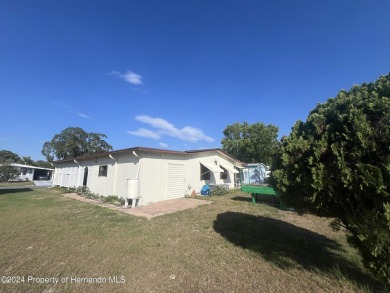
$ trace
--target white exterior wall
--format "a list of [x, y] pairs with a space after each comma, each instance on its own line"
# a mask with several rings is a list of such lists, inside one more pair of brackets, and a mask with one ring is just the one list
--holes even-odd
[[207, 162], [212, 163], [216, 160], [219, 167], [221, 164], [234, 168], [234, 162], [216, 152], [211, 152], [207, 154], [203, 153], [189, 153], [182, 155], [159, 153], [139, 153], [143, 157], [141, 160], [140, 185], [140, 193], [144, 204], [168, 199], [168, 168], [169, 164], [184, 164], [184, 181], [180, 188], [182, 191], [182, 198], [187, 194], [190, 195], [194, 189], [196, 193], [200, 193], [202, 187], [206, 184], [225, 184], [234, 189], [234, 173], [229, 171], [227, 179], [220, 179], [220, 173], [214, 173], [210, 172], [210, 180], [201, 180], [200, 175], [200, 162]]
[[[194, 189], [196, 193], [200, 193], [202, 187], [206, 184], [227, 184], [230, 188], [234, 188], [234, 172], [228, 172], [228, 179], [220, 179], [220, 173], [214, 173], [210, 171], [210, 180], [201, 180], [200, 165], [201, 162], [206, 162], [214, 164], [216, 160], [218, 165], [227, 165], [234, 169], [234, 161], [220, 154], [216, 151], [193, 153], [174, 154], [163, 152], [157, 152], [137, 151], [138, 157], [130, 153], [126, 154], [116, 154], [112, 155], [114, 159], [107, 156], [84, 160], [79, 159], [78, 163], [74, 162], [70, 162], [60, 163], [56, 166], [53, 184], [68, 187], [75, 187], [82, 186], [84, 175], [84, 168], [88, 166], [88, 174], [87, 185], [90, 191], [104, 196], [115, 195], [125, 198], [127, 194], [127, 183], [128, 179], [136, 179], [139, 170], [141, 204], [146, 204], [178, 197], [183, 197], [187, 194], [190, 195]], [[99, 166], [108, 165], [107, 177], [99, 176]]]
[[[136, 174], [136, 169], [138, 158], [129, 154], [130, 155], [117, 155], [112, 159], [108, 157], [100, 157], [96, 159], [83, 160], [79, 160], [77, 162], [67, 162], [56, 165], [55, 173], [53, 185], [68, 187], [78, 187], [83, 185], [84, 175], [84, 171], [87, 166], [88, 170], [87, 186], [91, 192], [96, 193], [103, 196], [114, 195], [125, 197], [127, 190], [127, 179], [135, 178]], [[99, 176], [99, 167], [107, 164], [107, 177], [103, 176]]]
[[214, 153], [198, 153], [188, 154], [191, 156], [188, 161], [189, 177], [189, 183], [193, 189], [196, 193], [200, 193], [202, 186], [208, 184], [225, 184], [229, 186], [229, 188], [234, 188], [234, 173], [228, 171], [227, 179], [220, 179], [220, 173], [214, 173], [210, 171], [210, 180], [201, 180], [201, 169], [200, 162], [208, 162], [214, 164], [214, 161], [217, 161], [217, 165], [220, 166], [220, 164], [229, 166], [234, 169], [234, 162], [228, 159], [224, 156], [217, 154], [219, 153], [214, 152]]
[[[113, 187], [115, 178], [115, 174], [114, 170], [115, 162], [113, 159], [106, 157], [99, 157], [96, 161], [88, 162], [88, 178], [87, 185], [91, 192], [99, 194], [104, 196], [113, 195], [112, 190], [113, 192]], [[107, 165], [107, 177], [103, 176], [99, 176], [99, 167]]]
[[53, 181], [53, 185], [56, 185], [68, 187], [77, 187], [78, 175], [79, 169], [77, 164], [72, 162], [68, 162], [66, 163], [62, 163], [60, 167], [56, 167], [55, 170]]
[[[117, 160], [116, 166], [114, 163], [113, 169], [110, 175], [116, 175], [115, 185], [112, 186], [112, 190], [111, 194], [119, 196], [125, 198], [127, 194], [127, 179], [136, 179], [137, 173], [138, 163], [139, 159], [132, 155], [128, 154], [126, 155], [114, 156]], [[115, 170], [116, 167], [116, 172]]]
[[[161, 153], [156, 153], [140, 152], [141, 159], [140, 182], [140, 194], [142, 199], [142, 203], [146, 204], [159, 201], [166, 200], [168, 195], [167, 189], [168, 181], [168, 164], [184, 164], [185, 171], [187, 164], [185, 155], [181, 155]], [[183, 188], [182, 197], [184, 197], [186, 192], [186, 188]], [[185, 181], [183, 186], [187, 186]]]

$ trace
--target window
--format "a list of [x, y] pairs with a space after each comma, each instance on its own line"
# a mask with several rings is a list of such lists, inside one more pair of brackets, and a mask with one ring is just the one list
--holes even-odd
[[107, 177], [107, 173], [108, 167], [107, 165], [102, 165], [104, 166], [99, 166], [99, 177]]
[[209, 169], [208, 169], [204, 166], [201, 164], [200, 163], [201, 168], [200, 169], [200, 176], [201, 180], [210, 180], [210, 173]]
[[224, 167], [220, 166], [220, 168], [224, 170], [224, 172], [221, 172], [220, 175], [220, 179], [228, 179], [228, 172]]
[[26, 175], [27, 174], [27, 170], [25, 169], [22, 170], [22, 175]]

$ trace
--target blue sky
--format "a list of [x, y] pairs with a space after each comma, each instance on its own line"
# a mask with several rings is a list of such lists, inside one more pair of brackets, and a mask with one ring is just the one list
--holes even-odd
[[390, 72], [390, 0], [365, 1], [352, 0], [334, 1], [297, 0], [253, 1], [181, 1], [72, 1], [38, 1], [0, 0], [0, 98], [1, 102], [0, 147], [37, 160], [42, 159], [41, 150], [43, 143], [67, 127], [81, 127], [87, 131], [103, 133], [108, 136], [107, 141], [116, 149], [140, 146], [180, 150], [219, 147], [225, 126], [237, 122], [262, 122], [277, 125], [281, 135], [288, 135], [296, 120], [304, 120], [316, 104], [336, 95], [342, 89], [350, 89], [354, 84], [375, 81], [379, 76]]

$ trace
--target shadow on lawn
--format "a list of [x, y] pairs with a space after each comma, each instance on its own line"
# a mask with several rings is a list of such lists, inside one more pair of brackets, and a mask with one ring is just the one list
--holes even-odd
[[256, 216], [235, 212], [227, 212], [219, 214], [214, 222], [214, 230], [226, 239], [236, 245], [246, 249], [249, 249], [261, 255], [264, 259], [273, 263], [282, 268], [301, 267], [307, 270], [318, 270], [335, 274], [339, 272], [345, 277], [356, 282], [358, 284], [366, 285], [367, 283], [373, 285], [377, 283], [374, 279], [360, 270], [356, 265], [339, 255], [337, 252], [343, 249], [339, 243], [324, 236], [311, 231], [280, 220], [261, 216]]
[[[266, 195], [259, 194], [257, 195], [256, 196], [256, 202], [259, 203], [275, 204], [279, 204], [280, 201], [278, 196]], [[231, 198], [231, 199], [237, 201], [250, 202], [252, 201], [252, 197], [250, 196], [236, 196]]]
[[236, 197], [232, 197], [231, 199], [236, 201], [251, 202], [251, 197], [239, 196], [234, 196]]
[[15, 193], [28, 192], [33, 190], [30, 188], [1, 188], [0, 191], [0, 195], [3, 195], [13, 193]]

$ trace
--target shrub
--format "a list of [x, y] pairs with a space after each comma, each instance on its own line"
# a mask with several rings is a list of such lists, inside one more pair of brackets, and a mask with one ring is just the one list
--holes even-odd
[[112, 195], [108, 196], [100, 196], [101, 201], [108, 203], [120, 205], [124, 205], [125, 203], [125, 199], [121, 197], [115, 195]]
[[345, 227], [349, 232], [349, 243], [359, 249], [366, 267], [372, 270], [374, 274], [390, 284], [390, 151], [390, 75], [379, 77], [377, 82], [353, 87], [349, 92], [341, 91], [337, 97], [317, 106], [309, 115], [305, 122], [299, 121], [295, 124], [289, 137], [282, 138], [280, 153], [275, 163], [272, 179], [283, 201], [302, 213], [308, 211], [318, 215], [338, 218], [332, 225]]
[[229, 191], [228, 187], [227, 187], [223, 185], [215, 185], [217, 186], [213, 186], [211, 190], [210, 195], [224, 195], [228, 193]]
[[89, 193], [89, 190], [87, 186], [80, 186], [76, 188], [75, 191], [78, 195], [81, 195], [85, 193]]

